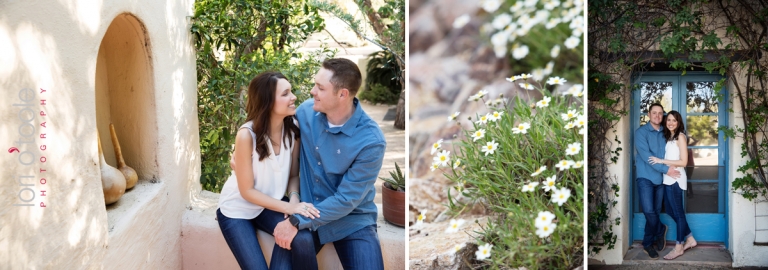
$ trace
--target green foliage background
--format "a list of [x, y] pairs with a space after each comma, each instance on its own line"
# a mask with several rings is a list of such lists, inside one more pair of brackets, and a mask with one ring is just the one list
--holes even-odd
[[285, 0], [200, 0], [195, 2], [195, 14], [192, 20], [191, 32], [194, 36], [197, 56], [196, 63], [198, 83], [198, 114], [200, 129], [201, 163], [201, 184], [204, 189], [219, 193], [230, 172], [229, 161], [238, 127], [244, 123], [247, 86], [252, 78], [263, 71], [279, 71], [287, 77], [297, 97], [297, 105], [309, 97], [314, 74], [319, 70], [321, 55], [332, 56], [331, 51], [325, 50], [318, 55], [305, 55], [297, 51], [297, 47], [312, 33], [324, 29], [324, 22], [317, 9], [304, 0], [289, 1]]

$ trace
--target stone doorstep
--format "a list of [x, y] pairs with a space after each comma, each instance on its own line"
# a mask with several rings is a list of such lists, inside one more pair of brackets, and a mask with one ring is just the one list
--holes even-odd
[[645, 264], [664, 265], [683, 265], [709, 267], [731, 267], [733, 262], [731, 255], [721, 244], [715, 244], [699, 242], [697, 247], [688, 250], [681, 256], [673, 260], [666, 260], [662, 258], [673, 249], [675, 244], [674, 241], [668, 241], [665, 249], [659, 252], [659, 259], [652, 259], [644, 252], [641, 244], [635, 243], [627, 252], [624, 257], [623, 265], [641, 265]]
[[[182, 269], [240, 269], [222, 234], [215, 219], [216, 203], [212, 209], [198, 209], [186, 210], [183, 216], [181, 248], [182, 256]], [[384, 260], [385, 269], [397, 270], [405, 268], [405, 229], [388, 223], [383, 219], [381, 205], [377, 204], [379, 208], [378, 232]], [[342, 269], [338, 256], [332, 244], [327, 244], [318, 255], [318, 263], [321, 269]], [[260, 230], [257, 236], [268, 263], [272, 253], [271, 247], [274, 247], [274, 237]]]

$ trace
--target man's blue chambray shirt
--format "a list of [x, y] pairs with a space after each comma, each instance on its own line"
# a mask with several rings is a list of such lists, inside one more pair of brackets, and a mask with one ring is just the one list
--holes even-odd
[[300, 192], [302, 201], [312, 203], [320, 211], [320, 218], [309, 219], [300, 215], [294, 215], [300, 219], [299, 229], [317, 230], [321, 244], [339, 240], [367, 226], [376, 224], [378, 213], [374, 200], [376, 193], [374, 185], [382, 165], [386, 144], [385, 138], [377, 123], [362, 110], [356, 97], [354, 101], [355, 110], [351, 118], [341, 127], [330, 128], [325, 114], [313, 110], [314, 99], [310, 99], [301, 104], [296, 112], [301, 132], [300, 171]]
[[662, 174], [667, 173], [669, 166], [662, 164], [651, 165], [648, 163], [649, 157], [653, 156], [664, 159], [666, 142], [660, 127], [659, 130], [655, 130], [650, 123], [648, 123], [636, 129], [634, 138], [635, 142], [636, 154], [635, 162], [637, 173], [637, 178], [645, 178], [650, 180], [653, 184], [658, 185], [662, 184], [663, 179]]

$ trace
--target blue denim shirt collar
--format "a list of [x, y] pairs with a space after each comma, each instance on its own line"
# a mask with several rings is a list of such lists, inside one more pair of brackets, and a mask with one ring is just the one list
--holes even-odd
[[353, 105], [355, 109], [352, 116], [347, 121], [342, 127], [336, 127], [332, 128], [328, 126], [328, 121], [326, 113], [317, 112], [316, 116], [317, 115], [324, 124], [326, 129], [331, 133], [336, 134], [340, 132], [345, 134], [351, 137], [355, 134], [358, 124], [363, 113], [363, 111], [360, 107], [358, 98], [355, 97], [353, 100]]

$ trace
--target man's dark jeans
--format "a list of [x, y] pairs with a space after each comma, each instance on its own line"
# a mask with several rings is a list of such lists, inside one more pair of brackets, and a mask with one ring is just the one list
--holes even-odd
[[645, 178], [637, 178], [637, 184], [640, 204], [646, 219], [646, 222], [644, 236], [642, 243], [644, 247], [648, 247], [653, 244], [657, 237], [663, 237], [664, 229], [660, 219], [660, 213], [664, 196], [664, 184], [655, 185], [649, 180]]

